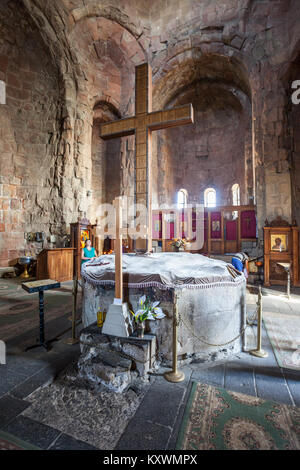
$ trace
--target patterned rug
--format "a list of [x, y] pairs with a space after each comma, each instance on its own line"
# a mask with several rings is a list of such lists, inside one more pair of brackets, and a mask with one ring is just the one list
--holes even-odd
[[186, 450], [291, 450], [300, 449], [300, 408], [292, 407], [233, 392], [194, 382], [192, 388], [179, 434], [177, 449]]
[[11, 434], [0, 431], [0, 451], [3, 450], [40, 450], [39, 448], [19, 439], [12, 435]]
[[263, 313], [263, 317], [266, 330], [274, 351], [279, 367], [300, 371], [300, 320], [299, 315], [265, 311]]

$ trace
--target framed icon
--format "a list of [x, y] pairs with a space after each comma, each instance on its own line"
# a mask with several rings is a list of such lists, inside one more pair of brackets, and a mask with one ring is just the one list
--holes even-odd
[[84, 248], [85, 246], [86, 240], [90, 238], [90, 235], [89, 230], [85, 229], [81, 229], [81, 237], [80, 235], [81, 243], [81, 248]]
[[272, 233], [271, 236], [271, 251], [282, 252], [286, 252], [288, 249], [288, 238], [287, 234], [277, 233]]
[[213, 220], [212, 223], [212, 230], [213, 232], [217, 232], [220, 231], [221, 227], [220, 229], [220, 221], [218, 220]]

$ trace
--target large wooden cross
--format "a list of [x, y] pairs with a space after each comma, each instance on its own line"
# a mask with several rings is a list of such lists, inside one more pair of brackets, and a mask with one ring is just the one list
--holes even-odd
[[151, 163], [151, 137], [152, 131], [193, 123], [193, 108], [191, 104], [185, 105], [170, 109], [152, 112], [152, 72], [150, 64], [146, 63], [136, 67], [135, 113], [135, 116], [103, 124], [101, 126], [100, 136], [104, 139], [108, 139], [126, 136], [135, 134], [135, 169], [136, 173], [135, 182], [135, 203], [145, 205], [147, 209], [147, 240], [138, 239], [135, 247], [145, 251], [152, 251], [152, 188]]

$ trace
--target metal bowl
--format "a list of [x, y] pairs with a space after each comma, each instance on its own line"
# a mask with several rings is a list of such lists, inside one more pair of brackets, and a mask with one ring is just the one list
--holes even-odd
[[22, 256], [24, 257], [20, 257], [18, 261], [19, 261], [19, 264], [24, 265], [29, 265], [34, 258], [32, 257], [26, 256]]

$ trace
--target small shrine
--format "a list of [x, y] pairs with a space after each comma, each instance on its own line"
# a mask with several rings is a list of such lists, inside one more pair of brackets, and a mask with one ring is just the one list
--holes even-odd
[[279, 285], [287, 285], [290, 279], [292, 286], [300, 286], [299, 277], [299, 229], [295, 222], [292, 225], [280, 217], [278, 217], [270, 223], [266, 219], [264, 230], [264, 286]]

